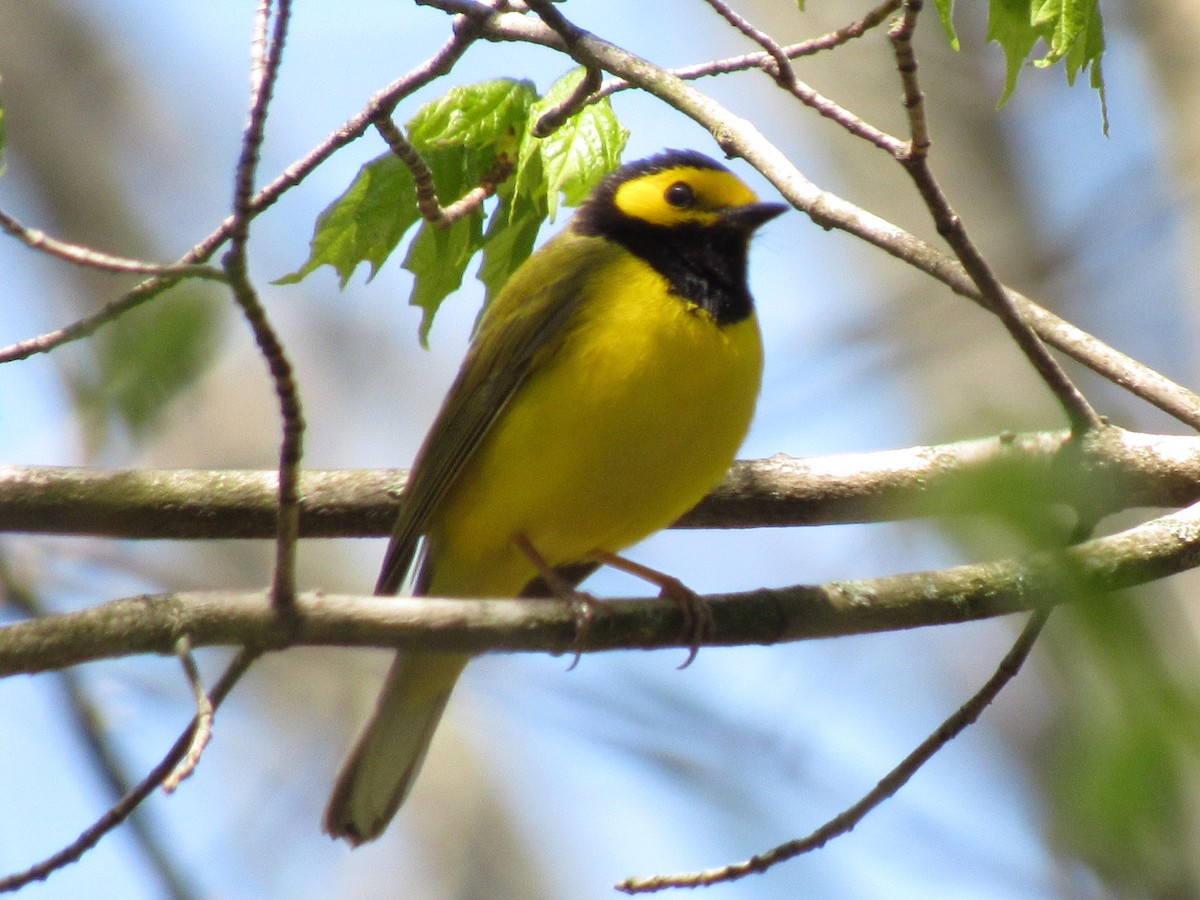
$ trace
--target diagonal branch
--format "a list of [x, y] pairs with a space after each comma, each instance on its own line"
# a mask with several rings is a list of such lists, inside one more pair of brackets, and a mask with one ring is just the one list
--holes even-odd
[[1000, 320], [1032, 366], [1059, 401], [1075, 433], [1082, 434], [1101, 426], [1101, 420], [1078, 388], [1074, 385], [1035, 332], [1023, 318], [1001, 282], [971, 238], [962, 219], [951, 206], [929, 164], [930, 137], [923, 95], [918, 78], [918, 64], [912, 42], [921, 3], [905, 2], [903, 15], [888, 31], [903, 89], [903, 103], [908, 115], [911, 139], [896, 157], [912, 179], [932, 216], [938, 232], [948, 243], [975, 284], [983, 302]]
[[[132, 786], [125, 766], [105, 729], [100, 709], [89, 689], [83, 672], [67, 669], [58, 673], [65, 697], [66, 714], [95, 768], [104, 790], [111, 799], [116, 800], [130, 793]], [[182, 872], [179, 863], [173, 858], [169, 844], [143, 809], [132, 813], [129, 818], [131, 833], [161, 885], [164, 895], [174, 900], [191, 900], [199, 895]], [[48, 614], [39, 597], [16, 578], [4, 559], [0, 556], [0, 607], [6, 603], [33, 617], [41, 617]]]
[[1000, 692], [1019, 672], [1046, 624], [1051, 609], [1042, 609], [1034, 612], [1014, 644], [984, 686], [878, 782], [875, 787], [854, 804], [805, 837], [785, 842], [763, 853], [759, 853], [742, 862], [696, 872], [626, 879], [616, 885], [616, 889], [628, 894], [649, 893], [676, 887], [699, 887], [734, 881], [752, 874], [764, 872], [774, 866], [821, 847], [833, 839], [849, 832], [885, 800], [896, 794], [937, 752], [977, 720], [985, 708], [993, 702]]
[[[342, 124], [304, 156], [291, 164], [278, 176], [254, 195], [249, 202], [250, 212], [256, 217], [272, 206], [286, 192], [297, 185], [337, 151], [359, 139], [375, 122], [390, 115], [401, 100], [450, 71], [478, 36], [471, 20], [461, 20], [455, 29], [454, 35], [431, 57], [375, 94], [361, 111]], [[130, 310], [158, 296], [179, 282], [180, 276], [172, 274], [152, 277], [106, 305], [96, 313], [54, 330], [0, 349], [0, 364], [48, 352], [66, 343], [86, 338]], [[206, 262], [229, 240], [235, 223], [235, 218], [232, 214], [207, 236], [185, 253], [175, 265], [185, 266]]]
[[[104, 837], [127, 819], [164, 780], [188, 751], [197, 722], [193, 721], [154, 769], [93, 824], [88, 827], [72, 842], [45, 859], [19, 872], [0, 878], [0, 893], [16, 891], [35, 881], [44, 880], [54, 872], [77, 861]], [[244, 650], [239, 653], [210, 693], [212, 707], [219, 706], [257, 657], [256, 653]]]

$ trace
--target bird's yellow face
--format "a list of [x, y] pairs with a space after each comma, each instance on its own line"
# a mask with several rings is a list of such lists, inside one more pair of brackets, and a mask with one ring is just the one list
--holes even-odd
[[720, 326], [735, 323], [753, 315], [753, 303], [746, 284], [747, 249], [754, 230], [786, 209], [780, 204], [759, 202], [753, 191], [727, 169], [707, 157], [691, 151], [673, 150], [623, 167], [603, 180], [572, 220], [571, 229], [576, 235], [599, 238], [618, 245], [645, 263], [664, 280], [665, 295], [682, 299], [690, 309], [705, 312]]
[[678, 166], [630, 179], [619, 186], [613, 198], [613, 206], [623, 215], [660, 227], [675, 227], [688, 224], [704, 226], [715, 225], [720, 220], [722, 211], [757, 203], [758, 198], [739, 178], [725, 170], [687, 166]]

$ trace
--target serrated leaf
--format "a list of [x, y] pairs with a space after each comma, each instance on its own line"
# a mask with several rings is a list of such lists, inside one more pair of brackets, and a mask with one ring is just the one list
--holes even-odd
[[[522, 143], [516, 185], [517, 192], [541, 193], [545, 197], [549, 218], [554, 220], [560, 200], [571, 206], [578, 205], [602, 177], [617, 167], [629, 133], [622, 127], [606, 98], [598, 103], [586, 106], [548, 137], [539, 139], [527, 133]], [[535, 123], [547, 112], [557, 107], [569, 97], [584, 76], [584, 69], [575, 69], [555, 83], [543, 98], [531, 106], [528, 122]], [[541, 167], [540, 177], [535, 180], [534, 155]]]
[[[578, 205], [601, 178], [618, 165], [628, 132], [618, 123], [607, 100], [581, 110], [551, 137], [539, 140], [530, 135], [531, 124], [568, 97], [583, 75], [580, 70], [559, 81], [545, 98], [537, 101], [529, 81], [499, 80], [454, 89], [420, 109], [407, 126], [409, 137], [428, 165], [440, 203], [450, 204], [478, 185], [499, 158], [517, 156], [518, 172], [497, 191], [501, 200], [483, 234], [483, 213], [477, 210], [445, 230], [423, 224], [409, 248], [404, 265], [415, 277], [410, 303], [425, 310], [419, 333], [424, 344], [440, 302], [459, 285], [472, 255], [487, 245], [477, 275], [493, 295], [532, 251], [541, 222], [558, 207], [560, 195], [567, 204]], [[295, 283], [325, 263], [334, 267], [344, 285], [361, 261], [370, 262], [372, 277], [420, 215], [416, 208], [416, 187], [408, 168], [390, 153], [365, 166], [347, 192], [321, 214], [311, 243], [310, 258], [301, 268], [276, 283]]]
[[987, 40], [999, 43], [1005, 55], [1007, 65], [1005, 87], [997, 106], [1003, 106], [1010, 98], [1016, 87], [1021, 68], [1040, 37], [1038, 30], [1031, 24], [1029, 0], [992, 0], [990, 7]]
[[1006, 103], [1015, 88], [1021, 66], [1026, 62], [1039, 38], [1045, 43], [1048, 52], [1033, 64], [1044, 69], [1062, 60], [1069, 84], [1073, 84], [1080, 70], [1092, 65], [1091, 85], [1100, 94], [1105, 134], [1108, 129], [1106, 101], [1100, 63], [1104, 50], [1103, 24], [1097, 0], [991, 0], [989, 19], [988, 39], [998, 42], [1005, 52], [1007, 63], [1006, 87], [998, 105]]
[[403, 266], [416, 276], [408, 304], [422, 308], [423, 314], [419, 334], [422, 345], [427, 347], [427, 337], [437, 311], [444, 299], [461, 285], [463, 275], [471, 258], [482, 244], [482, 227], [480, 214], [471, 214], [448, 228], [440, 229], [427, 224], [423, 225], [410, 247]]
[[330, 264], [338, 273], [342, 288], [362, 261], [370, 264], [369, 279], [374, 277], [408, 230], [420, 217], [416, 204], [415, 185], [410, 171], [397, 157], [389, 152], [364, 165], [347, 191], [320, 214], [310, 244], [310, 258], [296, 271], [277, 280], [276, 284], [297, 283], [322, 265]]
[[485, 308], [507, 282], [511, 275], [531, 254], [542, 223], [546, 217], [546, 208], [541, 199], [513, 193], [509, 191], [493, 214], [484, 237], [483, 258], [476, 276], [486, 287]]
[[960, 43], [953, 24], [953, 8], [954, 0], [935, 0], [935, 4], [938, 12], [941, 23], [946, 33], [952, 48], [956, 51], [960, 49]]
[[[436, 228], [427, 223], [423, 224], [412, 244], [403, 266], [414, 274], [415, 280], [409, 303], [424, 309], [419, 334], [422, 345], [426, 345], [428, 334], [437, 311], [444, 299], [461, 285], [462, 277], [471, 258], [483, 245], [483, 214], [477, 209], [447, 228]], [[493, 160], [490, 153], [459, 147], [444, 147], [427, 151], [424, 155], [433, 177], [434, 184], [440, 198], [455, 198], [476, 185]]]
[[418, 150], [447, 146], [483, 149], [497, 145], [509, 133], [522, 130], [536, 96], [533, 83], [523, 80], [502, 79], [453, 88], [440, 98], [423, 106], [408, 124], [408, 138]]

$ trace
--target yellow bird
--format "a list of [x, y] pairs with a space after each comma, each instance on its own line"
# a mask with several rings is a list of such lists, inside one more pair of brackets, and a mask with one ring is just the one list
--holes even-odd
[[[761, 203], [747, 186], [723, 166], [694, 151], [668, 151], [619, 169], [602, 181], [561, 232], [523, 263], [484, 313], [463, 364], [417, 456], [375, 592], [395, 594], [413, 567], [415, 596], [498, 597], [546, 595], [548, 569], [560, 569], [572, 585], [606, 557], [673, 523], [723, 478], [749, 428], [761, 382], [762, 338], [746, 278], [749, 239], [757, 228], [784, 211], [782, 204]], [[341, 770], [324, 819], [324, 830], [355, 845], [379, 837], [410, 791], [449, 696], [469, 655], [404, 653], [397, 656], [373, 717]]]

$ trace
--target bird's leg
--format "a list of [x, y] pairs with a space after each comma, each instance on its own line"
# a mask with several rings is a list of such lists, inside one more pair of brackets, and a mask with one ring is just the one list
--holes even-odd
[[660, 597], [671, 600], [679, 607], [684, 623], [684, 635], [688, 639], [690, 651], [688, 657], [678, 668], [684, 669], [693, 662], [704, 639], [715, 631], [715, 623], [710, 605], [702, 598], [677, 578], [610, 552], [598, 551], [592, 554], [596, 560], [655, 585], [660, 589]]
[[594, 618], [594, 610], [600, 603], [594, 596], [579, 590], [542, 556], [526, 535], [519, 533], [513, 536], [513, 541], [520, 551], [529, 559], [538, 570], [541, 581], [554, 596], [566, 602], [571, 603], [574, 609], [576, 629], [574, 658], [567, 670], [574, 670], [581, 658], [584, 644]]

